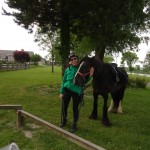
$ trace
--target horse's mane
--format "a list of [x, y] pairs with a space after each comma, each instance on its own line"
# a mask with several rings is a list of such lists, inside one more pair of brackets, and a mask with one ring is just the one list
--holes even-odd
[[86, 56], [84, 57], [79, 61], [78, 65], [79, 65], [86, 60], [90, 59], [90, 57]]
[[86, 56], [84, 57], [79, 61], [79, 66], [82, 62], [87, 61], [88, 61], [90, 65], [94, 67], [95, 66], [100, 63], [101, 65], [102, 63], [102, 61], [98, 60], [95, 56], [91, 57]]

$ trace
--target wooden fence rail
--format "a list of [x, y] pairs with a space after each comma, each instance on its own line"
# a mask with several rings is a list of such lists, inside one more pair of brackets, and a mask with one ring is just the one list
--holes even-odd
[[0, 70], [16, 70], [29, 68], [29, 64], [19, 63], [0, 63]]
[[0, 109], [11, 109], [20, 110], [21, 109], [22, 111], [22, 105], [0, 105]]
[[93, 143], [71, 133], [59, 127], [52, 124], [51, 123], [44, 120], [27, 112], [23, 110], [22, 111], [22, 106], [20, 105], [0, 105], [0, 109], [16, 109], [17, 111], [17, 126], [20, 127], [24, 125], [24, 119], [27, 118], [40, 125], [43, 127], [45, 127], [50, 130], [60, 135], [65, 138], [66, 138], [72, 142], [88, 150], [105, 150], [105, 149]]

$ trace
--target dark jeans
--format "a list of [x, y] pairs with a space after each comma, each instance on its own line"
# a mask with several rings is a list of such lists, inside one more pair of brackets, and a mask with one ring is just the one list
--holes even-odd
[[73, 123], [74, 123], [76, 124], [79, 118], [79, 110], [78, 108], [81, 101], [81, 95], [77, 94], [78, 93], [73, 92], [66, 88], [64, 88], [64, 92], [62, 102], [62, 109], [63, 113], [62, 111], [63, 117], [63, 121], [66, 121], [67, 117], [67, 111], [69, 104], [69, 103], [72, 97], [73, 103]]

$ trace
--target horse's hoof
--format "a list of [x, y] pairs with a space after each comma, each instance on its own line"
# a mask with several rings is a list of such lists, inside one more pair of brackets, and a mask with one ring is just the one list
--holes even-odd
[[117, 109], [113, 109], [115, 108], [111, 109], [108, 109], [108, 112], [111, 113], [117, 113]]
[[123, 111], [117, 111], [118, 114], [123, 114]]
[[89, 117], [89, 119], [97, 120], [97, 116], [96, 115], [92, 115], [92, 113]]
[[118, 108], [117, 113], [119, 114], [123, 114], [122, 108], [120, 108], [122, 109]]
[[117, 111], [109, 111], [109, 113], [117, 114]]
[[102, 120], [102, 124], [107, 127], [110, 127], [112, 125], [110, 121], [108, 120]]

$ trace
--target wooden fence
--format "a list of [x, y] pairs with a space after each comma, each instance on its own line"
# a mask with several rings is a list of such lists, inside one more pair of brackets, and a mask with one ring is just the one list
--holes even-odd
[[93, 143], [71, 133], [63, 129], [52, 124], [51, 123], [44, 120], [27, 112], [23, 110], [22, 111], [22, 106], [20, 105], [0, 105], [0, 109], [15, 109], [17, 112], [17, 119], [16, 123], [18, 127], [22, 127], [24, 124], [24, 120], [25, 118], [29, 119], [38, 124], [56, 133], [65, 138], [67, 138], [67, 139], [85, 149], [90, 150], [105, 150], [105, 149]]
[[0, 70], [6, 70], [4, 71], [8, 70], [6, 71], [12, 70], [16, 70], [25, 69], [29, 68], [29, 64], [19, 63], [0, 63]]

